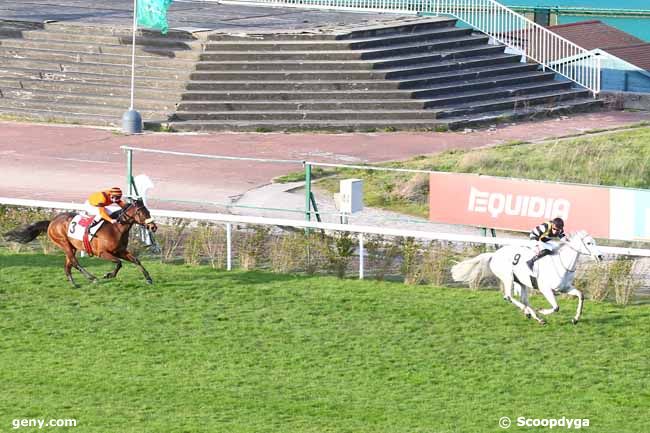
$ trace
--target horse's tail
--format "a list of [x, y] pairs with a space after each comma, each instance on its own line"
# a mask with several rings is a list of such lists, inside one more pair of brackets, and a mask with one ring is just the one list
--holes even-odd
[[46, 220], [42, 221], [39, 221], [35, 223], [15, 229], [4, 234], [5, 239], [11, 241], [22, 243], [27, 243], [33, 240], [41, 234], [47, 231], [47, 230], [51, 221]]
[[451, 268], [452, 278], [456, 281], [469, 283], [471, 287], [477, 287], [481, 280], [484, 276], [492, 275], [489, 265], [491, 259], [494, 253], [484, 253], [475, 257], [458, 263]]

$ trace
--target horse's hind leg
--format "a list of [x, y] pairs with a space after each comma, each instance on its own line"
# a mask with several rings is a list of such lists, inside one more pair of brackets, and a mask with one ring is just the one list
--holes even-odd
[[151, 277], [147, 270], [143, 267], [138, 258], [128, 251], [123, 251], [119, 256], [119, 257], [132, 263], [136, 265], [140, 269], [144, 276], [148, 284], [152, 284], [153, 282]]
[[78, 286], [74, 281], [71, 274], [71, 268], [73, 267], [78, 270], [91, 281], [96, 281], [96, 278], [82, 267], [77, 260], [76, 255], [76, 250], [71, 244], [63, 245], [57, 244], [64, 250], [66, 257], [64, 268], [66, 276], [72, 285], [76, 288], [78, 288]]
[[86, 270], [85, 268], [81, 266], [77, 259], [73, 251], [73, 255], [70, 258], [72, 266], [76, 269], [90, 281], [92, 282], [96, 282], [97, 278]]

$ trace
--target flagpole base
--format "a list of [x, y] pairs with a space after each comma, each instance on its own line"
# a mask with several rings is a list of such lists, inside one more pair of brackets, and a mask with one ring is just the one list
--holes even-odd
[[141, 116], [137, 110], [131, 109], [123, 113], [122, 120], [122, 131], [127, 134], [137, 134], [142, 133], [143, 126], [142, 125], [142, 120]]

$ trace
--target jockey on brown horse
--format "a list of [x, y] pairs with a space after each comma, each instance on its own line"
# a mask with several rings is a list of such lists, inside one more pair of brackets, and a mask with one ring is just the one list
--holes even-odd
[[[88, 247], [84, 247], [83, 241], [69, 236], [74, 231], [76, 224], [71, 225], [77, 214], [69, 212], [59, 214], [50, 221], [39, 221], [28, 226], [13, 230], [5, 234], [7, 240], [25, 243], [32, 241], [42, 233], [47, 232], [49, 238], [64, 251], [66, 257], [64, 268], [67, 278], [73, 286], [78, 287], [72, 278], [71, 271], [72, 266], [78, 270], [91, 281], [95, 282], [96, 278], [80, 265], [76, 257], [76, 251], [87, 251], [99, 257], [115, 263], [115, 269], [104, 276], [104, 278], [115, 278], [122, 265], [121, 260], [126, 260], [133, 263], [140, 269], [148, 283], [152, 284], [152, 279], [147, 271], [133, 254], [127, 250], [130, 229], [135, 222], [154, 232], [158, 229], [149, 212], [140, 198], [128, 204], [124, 203], [123, 207], [114, 217], [106, 214], [112, 224], [103, 224], [89, 243]], [[103, 205], [101, 210], [107, 213]], [[117, 187], [113, 192], [117, 193]]]

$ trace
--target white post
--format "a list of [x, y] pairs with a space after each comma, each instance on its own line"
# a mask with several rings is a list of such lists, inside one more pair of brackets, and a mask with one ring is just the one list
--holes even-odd
[[227, 252], [227, 269], [228, 271], [232, 270], [232, 224], [227, 222], [226, 226], [226, 230]]
[[129, 110], [124, 113], [122, 117], [122, 129], [124, 133], [131, 134], [138, 134], [142, 132], [142, 116], [134, 108], [135, 71], [135, 56], [136, 42], [137, 20], [137, 0], [133, 0], [133, 18], [132, 41], [131, 83], [130, 106]]
[[134, 91], [135, 83], [134, 85], [135, 75], [135, 56], [136, 40], [137, 18], [137, 0], [134, 0], [133, 3], [134, 10], [133, 15], [132, 44], [132, 54], [131, 77], [131, 85], [130, 108], [128, 109], [133, 110], [134, 108]]
[[359, 243], [359, 279], [362, 280], [364, 279], [364, 240], [363, 233], [359, 233], [358, 235]]

